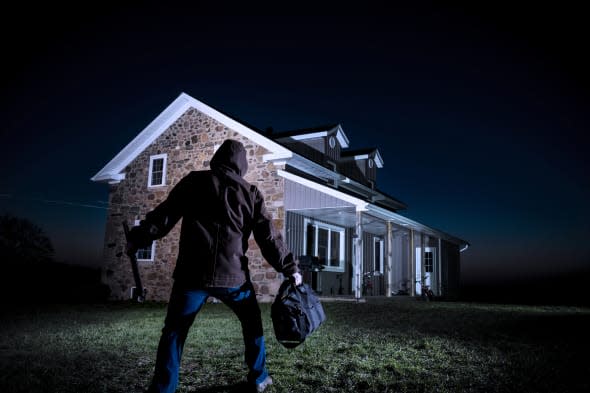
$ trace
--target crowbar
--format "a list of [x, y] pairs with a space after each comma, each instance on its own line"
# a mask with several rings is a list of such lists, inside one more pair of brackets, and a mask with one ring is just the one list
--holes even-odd
[[[133, 294], [133, 299], [138, 302], [142, 303], [145, 299], [146, 289], [143, 288], [140, 275], [139, 275], [137, 258], [135, 252], [126, 251], [127, 256], [128, 256], [131, 263], [133, 275], [136, 287], [136, 290]], [[127, 242], [129, 242], [129, 228], [127, 222], [123, 220], [123, 227], [125, 235]]]

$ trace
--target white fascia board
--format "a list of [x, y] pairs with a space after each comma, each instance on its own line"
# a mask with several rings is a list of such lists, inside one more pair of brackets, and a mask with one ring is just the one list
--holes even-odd
[[[378, 150], [375, 150], [375, 153], [373, 159], [378, 168], [382, 168], [383, 166], [383, 161], [381, 156]], [[363, 154], [361, 155], [355, 155], [354, 158], [356, 160], [368, 159], [370, 156], [369, 154]]]
[[420, 232], [431, 234], [456, 244], [464, 246], [469, 244], [465, 241], [455, 237], [439, 230], [437, 230], [388, 210], [375, 205], [367, 205], [367, 210], [375, 213], [382, 218], [393, 222], [404, 227], [419, 231]]
[[99, 176], [95, 176], [90, 180], [97, 182], [106, 182], [110, 184], [115, 184], [125, 179], [125, 174], [123, 173], [106, 173], [108, 174], [103, 174]]
[[357, 211], [364, 211], [369, 204], [365, 201], [354, 197], [331, 188], [312, 181], [282, 170], [278, 170], [277, 173], [280, 176], [286, 179], [294, 182], [309, 188], [316, 190], [324, 194], [331, 196], [335, 198], [349, 203], [355, 206]]
[[380, 153], [376, 148], [375, 153], [375, 155], [374, 160], [378, 168], [382, 168], [384, 164], [384, 162]]
[[288, 138], [296, 140], [305, 140], [310, 139], [324, 137], [328, 135], [327, 131], [320, 131], [322, 132], [317, 132], [299, 135], [294, 135]]
[[340, 125], [339, 124], [336, 128], [336, 137], [338, 140], [342, 148], [348, 148], [349, 146], [349, 140], [345, 133]]
[[[190, 105], [188, 96], [183, 93], [162, 112], [146, 127], [124, 148], [100, 171], [90, 180], [97, 181], [106, 180], [113, 181], [116, 177], [125, 176], [122, 172], [129, 163], [131, 162], [185, 112]], [[111, 178], [105, 180], [105, 175], [111, 174]]]
[[100, 181], [117, 182], [124, 178], [123, 170], [132, 161], [191, 107], [213, 118], [229, 128], [237, 132], [271, 152], [263, 157], [266, 161], [285, 160], [291, 157], [292, 153], [287, 149], [257, 132], [245, 126], [185, 93], [181, 93], [173, 102], [144, 129], [100, 171], [90, 180], [100, 182]]

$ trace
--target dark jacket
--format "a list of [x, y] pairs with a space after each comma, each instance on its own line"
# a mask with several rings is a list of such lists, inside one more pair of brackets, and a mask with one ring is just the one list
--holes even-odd
[[140, 225], [152, 241], [165, 236], [182, 217], [182, 223], [178, 257], [174, 274], [175, 280], [197, 287], [237, 287], [249, 280], [248, 261], [246, 254], [249, 238], [252, 233], [261, 250], [263, 257], [279, 272], [288, 275], [298, 272], [297, 263], [274, 228], [265, 207], [264, 199], [257, 187], [246, 182], [242, 177], [246, 172], [248, 167], [245, 148], [241, 143], [233, 140], [226, 140], [215, 153], [210, 163], [211, 171], [193, 171], [182, 179], [170, 192], [168, 198], [147, 215]]

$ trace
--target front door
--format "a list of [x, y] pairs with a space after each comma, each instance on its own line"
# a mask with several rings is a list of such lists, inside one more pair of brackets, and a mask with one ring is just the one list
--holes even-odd
[[416, 247], [416, 261], [415, 268], [416, 274], [415, 278], [416, 284], [416, 295], [421, 295], [423, 286], [427, 287], [431, 289], [434, 282], [434, 277], [433, 275], [434, 271], [435, 255], [436, 249], [433, 247], [425, 247], [423, 253], [421, 247]]

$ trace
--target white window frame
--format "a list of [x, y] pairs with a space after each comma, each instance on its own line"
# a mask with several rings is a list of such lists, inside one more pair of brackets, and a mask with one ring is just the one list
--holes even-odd
[[[154, 155], [150, 156], [149, 170], [148, 179], [148, 188], [152, 188], [165, 186], [166, 184], [167, 161], [167, 154], [162, 154]], [[153, 167], [154, 161], [159, 159], [163, 159], [163, 163], [162, 182], [159, 184], [152, 184]]]
[[346, 241], [344, 228], [315, 221], [314, 219], [305, 218], [304, 221], [304, 250], [307, 250], [307, 236], [308, 226], [311, 225], [314, 227], [314, 256], [318, 256], [318, 232], [320, 228], [328, 230], [328, 246], [329, 260], [331, 256], [331, 233], [336, 232], [340, 234], [339, 257], [339, 266], [334, 266], [324, 265], [323, 271], [338, 272], [345, 272], [345, 243]]
[[[140, 250], [139, 249], [136, 253], [136, 257], [138, 262], [153, 262], [154, 260], [156, 248], [156, 241], [153, 241], [151, 247], [151, 251], [150, 258], [148, 259], [140, 259], [138, 255]], [[135, 220], [135, 224], [136, 226], [140, 224], [140, 220]]]

